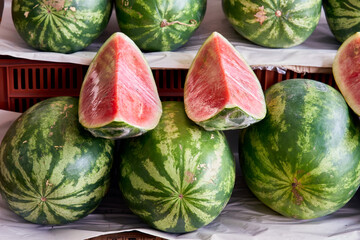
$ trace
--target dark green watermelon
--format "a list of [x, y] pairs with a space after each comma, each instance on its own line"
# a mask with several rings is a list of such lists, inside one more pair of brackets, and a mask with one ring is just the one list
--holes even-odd
[[328, 25], [332, 33], [337, 40], [342, 43], [348, 38], [354, 34], [360, 31], [360, 1], [344, 0], [323, 0], [323, 7]]
[[157, 0], [115, 0], [115, 6], [117, 19], [120, 30], [132, 39], [142, 51], [169, 51], [177, 49], [186, 43], [190, 38], [194, 32], [200, 25], [205, 15], [207, 0], [173, 0], [169, 1]]
[[58, 97], [45, 100], [34, 105], [21, 115], [10, 127], [1, 143], [0, 150], [0, 191], [12, 211], [29, 221], [34, 223], [55, 225], [73, 222], [91, 213], [99, 204], [109, 187], [110, 179], [110, 173], [113, 157], [113, 141], [100, 138], [94, 138], [89, 132], [82, 128], [78, 121], [78, 99], [70, 97]]
[[277, 83], [268, 89], [265, 93], [268, 114], [263, 120], [245, 129], [241, 138], [239, 152], [242, 156], [241, 166], [248, 186], [255, 195], [265, 204], [274, 210], [286, 216], [301, 219], [308, 219], [320, 217], [334, 212], [345, 205], [353, 196], [359, 187], [360, 179], [360, 127], [359, 120], [347, 105], [341, 94], [330, 86], [314, 80], [302, 79], [294, 79]]
[[222, 7], [226, 17], [235, 30], [242, 36], [254, 43], [262, 46], [274, 48], [287, 48], [296, 46], [304, 42], [314, 31], [319, 21], [321, 13], [322, 0], [298, 0], [288, 1], [266, 0], [222, 0]]
[[44, 51], [48, 51], [64, 53], [69, 53], [78, 51], [83, 49], [92, 43], [105, 29], [109, 21], [112, 10], [112, 0], [98, 0], [96, 1], [82, 0], [12, 0], [12, 17], [16, 30], [24, 41], [33, 48]]
[[235, 165], [233, 157], [225, 136], [221, 131], [206, 131], [186, 117], [183, 102], [163, 102], [163, 115], [157, 127], [153, 130], [139, 137], [122, 140], [120, 155], [122, 160], [120, 168], [119, 185], [130, 209], [151, 226], [157, 229], [168, 232], [188, 232], [193, 231], [212, 222], [221, 212], [229, 200], [234, 186], [235, 176]]

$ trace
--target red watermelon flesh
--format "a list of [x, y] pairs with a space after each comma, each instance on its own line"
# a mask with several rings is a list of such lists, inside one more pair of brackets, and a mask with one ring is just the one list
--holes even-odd
[[351, 109], [358, 115], [360, 115], [360, 32], [357, 32], [344, 41], [338, 50], [334, 59], [333, 64], [333, 72], [334, 78], [338, 87], [345, 99]]
[[184, 89], [184, 99], [186, 112], [189, 118], [200, 125], [209, 130], [221, 130], [243, 128], [264, 118], [266, 113], [266, 108], [264, 94], [258, 79], [253, 71], [237, 51], [221, 34], [214, 32], [204, 43], [193, 61], [187, 76]]
[[155, 82], [153, 75], [142, 53], [130, 38], [122, 33], [114, 33], [102, 46], [94, 58], [90, 65], [81, 88], [79, 110], [79, 120], [81, 124], [96, 136], [115, 139], [136, 136], [154, 128], [158, 123], [162, 113], [162, 109]]

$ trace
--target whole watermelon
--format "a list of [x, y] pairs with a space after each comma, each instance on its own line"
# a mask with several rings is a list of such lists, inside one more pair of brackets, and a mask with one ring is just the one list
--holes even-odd
[[177, 49], [186, 43], [190, 38], [196, 29], [200, 26], [206, 11], [207, 0], [143, 0], [138, 1], [132, 0], [115, 0], [115, 6], [117, 19], [120, 30], [132, 39], [142, 51], [169, 51]]
[[274, 210], [285, 216], [302, 219], [308, 219], [320, 217], [334, 212], [346, 204], [352, 197], [359, 187], [360, 173], [360, 134], [359, 121], [346, 104], [345, 100], [339, 92], [330, 86], [314, 80], [302, 79], [293, 79], [277, 83], [264, 92], [269, 114], [262, 121], [245, 129], [240, 141], [241, 165], [245, 179], [251, 191], [265, 204]]
[[179, 233], [193, 231], [213, 221], [220, 213], [228, 202], [234, 186], [235, 174], [235, 165], [232, 154], [224, 134], [219, 131], [206, 131], [187, 118], [183, 102], [163, 102], [163, 114], [159, 124], [155, 129], [139, 137], [124, 140], [121, 145], [120, 157], [122, 158], [119, 177], [119, 185], [130, 209], [151, 226], [162, 231]]
[[323, 0], [323, 6], [327, 22], [331, 31], [336, 39], [340, 42], [344, 42], [349, 37], [357, 32], [360, 32], [360, 1], [342, 0]]
[[321, 0], [305, 0], [283, 1], [271, 0], [267, 1], [263, 0], [222, 0], [222, 8], [227, 18], [236, 31], [245, 38], [256, 44], [267, 47], [276, 48], [289, 48], [303, 43], [314, 31], [320, 19], [322, 2]]
[[81, 50], [91, 44], [105, 29], [109, 21], [112, 9], [112, 0], [99, 0], [95, 1], [81, 0], [61, 0], [57, 1], [53, 0], [12, 0], [12, 17], [16, 30], [25, 42], [32, 47], [39, 50], [65, 53], [69, 53]]
[[70, 223], [87, 215], [97, 207], [108, 189], [110, 181], [110, 170], [113, 158], [113, 141], [100, 138], [95, 138], [88, 132], [82, 128], [78, 122], [78, 99], [71, 97], [57, 97], [48, 99], [38, 103], [30, 108], [17, 119], [10, 127], [1, 143], [0, 150], [0, 190], [10, 209], [25, 219], [33, 223], [54, 225]]

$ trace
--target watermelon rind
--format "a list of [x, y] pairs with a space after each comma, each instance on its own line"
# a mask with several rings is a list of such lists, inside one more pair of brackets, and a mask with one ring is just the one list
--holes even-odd
[[[119, 139], [139, 136], [156, 127], [160, 119], [162, 112], [161, 102], [158, 93], [154, 77], [150, 68], [143, 54], [133, 41], [123, 33], [119, 32], [115, 32], [109, 37], [98, 51], [90, 64], [81, 87], [79, 99], [79, 120], [80, 124], [95, 136], [114, 140]], [[142, 125], [131, 122], [124, 116], [119, 113], [122, 116], [116, 115], [103, 121], [93, 122], [93, 120], [103, 119], [109, 109], [115, 108], [118, 103], [122, 109], [130, 107], [123, 104], [126, 104], [126, 94], [131, 95], [133, 101], [147, 101], [140, 104], [149, 105], [144, 107], [152, 107], [154, 112], [150, 121], [146, 124]], [[149, 89], [141, 85], [144, 83], [132, 82], [133, 79], [125, 79], [126, 83], [121, 84], [117, 83], [118, 78], [126, 78], [118, 72], [122, 71], [133, 74], [134, 78], [140, 79], [144, 75], [147, 79], [141, 79], [141, 81], [148, 81]], [[141, 66], [131, 66], [136, 69], [131, 69], [130, 63], [125, 62], [122, 59], [116, 60], [116, 56], [124, 54], [133, 54], [133, 59], [139, 60], [146, 68], [140, 69]], [[106, 98], [115, 97], [109, 92], [102, 92], [105, 90], [99, 90], [101, 84], [109, 84], [110, 90], [115, 92], [117, 103], [111, 102], [103, 108], [99, 107], [102, 101], [107, 101]], [[109, 45], [118, 40], [126, 41], [132, 51], [132, 53], [126, 49], [122, 49], [120, 54]], [[129, 113], [135, 116], [141, 114], [142, 108], [138, 107], [133, 112]], [[122, 61], [124, 69], [120, 69], [119, 65], [117, 61]], [[87, 86], [87, 84], [91, 85], [91, 89], [84, 90]], [[91, 113], [86, 112], [89, 106], [91, 107]], [[108, 76], [106, 79], [102, 76]], [[103, 83], [106, 81], [110, 83]]]
[[61, 225], [76, 221], [86, 216], [96, 209], [107, 192], [110, 184], [110, 171], [113, 161], [114, 141], [100, 138], [95, 138], [78, 124], [78, 99], [71, 97], [54, 97], [40, 102], [34, 105], [25, 112], [10, 126], [3, 139], [0, 146], [0, 189], [2, 196], [12, 211], [28, 221], [44, 225]]
[[117, 19], [120, 30], [131, 38], [141, 50], [149, 52], [160, 51], [172, 51], [177, 49], [184, 45], [191, 37], [201, 24], [206, 12], [207, 0], [174, 0], [170, 1], [156, 0], [139, 1], [127, 0], [115, 0], [115, 7]]
[[332, 33], [337, 40], [341, 43], [354, 34], [360, 31], [360, 2], [356, 1], [342, 0], [323, 0], [323, 4], [324, 12], [326, 17], [327, 23]]
[[262, 120], [266, 116], [266, 111], [263, 117], [257, 118], [249, 114], [238, 107], [231, 108], [225, 108], [217, 114], [211, 118], [207, 120], [195, 123], [209, 131], [220, 130], [233, 130], [242, 129], [247, 127]]
[[[184, 89], [184, 96], [185, 110], [188, 117], [198, 125], [209, 131], [218, 130], [232, 130], [245, 128], [263, 119], [266, 114], [266, 107], [263, 90], [259, 80], [254, 72], [243, 57], [227, 39], [218, 32], [213, 32], [207, 39], [200, 48], [191, 65], [185, 80]], [[213, 85], [213, 91], [223, 91], [230, 92], [230, 96], [217, 96], [222, 100], [227, 98], [225, 105], [215, 107], [214, 102], [218, 100], [213, 97], [217, 94], [206, 93], [208, 87], [199, 85], [194, 87], [190, 84], [197, 84], [198, 81], [205, 81]], [[241, 104], [248, 101], [248, 99], [241, 99], [242, 103], [237, 103], [232, 95], [238, 94], [232, 89], [234, 86], [229, 85], [230, 81], [237, 87], [242, 88], [242, 94], [245, 94], [254, 101], [259, 104], [254, 105], [249, 109], [245, 109]], [[211, 44], [214, 40], [226, 45], [233, 52], [234, 56], [242, 65], [236, 65], [235, 59], [230, 60], [229, 52], [221, 52], [222, 48], [217, 42], [213, 48], [220, 48], [220, 53], [210, 52], [216, 49], [206, 50], [209, 44]], [[210, 69], [219, 69], [219, 76], [214, 76], [210, 71], [204, 71], [205, 65], [212, 61], [206, 58], [212, 58], [216, 59], [213, 64], [217, 64]], [[201, 111], [202, 108], [207, 109], [214, 109], [211, 115], [199, 118], [196, 112]], [[232, 72], [224, 67], [229, 61], [234, 64], [231, 68]], [[196, 104], [191, 102], [198, 95], [195, 100], [200, 102]], [[199, 101], [200, 97], [203, 100]], [[252, 88], [250, 91], [250, 84]]]
[[309, 219], [318, 218], [333, 213], [345, 205], [354, 195], [359, 187], [360, 179], [360, 127], [359, 120], [347, 105], [340, 92], [329, 85], [318, 81], [306, 79], [291, 79], [274, 84], [265, 92], [268, 114], [262, 121], [243, 130], [240, 137], [239, 152], [243, 174], [249, 188], [259, 200], [277, 212], [285, 216], [300, 219]]
[[222, 131], [206, 131], [188, 119], [184, 111], [184, 106], [182, 102], [170, 102], [164, 101], [163, 106], [164, 111], [159, 125], [153, 130], [139, 137], [122, 140], [119, 155], [121, 159], [118, 179], [120, 188], [131, 211], [152, 227], [161, 231], [177, 233], [191, 232], [212, 222], [221, 212], [226, 205], [232, 193], [235, 181], [235, 163], [232, 153], [225, 136]]
[[16, 30], [22, 39], [30, 46], [38, 50], [65, 53], [70, 53], [82, 50], [88, 46], [102, 34], [108, 24], [112, 10], [112, 0], [89, 1], [83, 0], [44, 1], [12, 0], [12, 17], [14, 24]]
[[322, 0], [297, 0], [291, 1], [259, 0], [255, 1], [251, 0], [222, 0], [222, 8], [225, 15], [231, 25], [241, 36], [258, 45], [271, 48], [289, 48], [299, 45], [309, 38], [314, 31], [320, 20], [322, 4]]
[[338, 49], [332, 64], [332, 70], [335, 81], [340, 91], [341, 92], [350, 108], [358, 115], [360, 116], [360, 96], [359, 92], [360, 88], [359, 69], [360, 65], [359, 64], [358, 57], [360, 45], [360, 32], [356, 32], [345, 40]]

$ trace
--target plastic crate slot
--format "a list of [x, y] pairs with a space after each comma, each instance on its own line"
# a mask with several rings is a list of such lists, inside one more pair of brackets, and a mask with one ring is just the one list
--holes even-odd
[[18, 82], [18, 69], [13, 69], [13, 80], [12, 78], [13, 89], [19, 89]]
[[57, 84], [59, 89], [62, 89], [63, 87], [63, 69], [59, 68], [58, 71], [58, 84]]
[[172, 88], [171, 85], [171, 80], [169, 75], [168, 77], [167, 71], [162, 71], [163, 75], [163, 79], [167, 80], [165, 81], [166, 83], [166, 87], [167, 89], [171, 89]]
[[56, 69], [52, 68], [50, 70], [50, 77], [51, 75], [50, 80], [50, 87], [51, 89], [55, 89], [56, 84], [54, 83], [57, 82], [57, 75], [55, 74], [55, 70]]
[[77, 81], [75, 81], [81, 77], [79, 76], [78, 78], [78, 72], [77, 68], [73, 68], [72, 70], [73, 74], [72, 79], [71, 78], [73, 85], [73, 89], [77, 89], [78, 88]]
[[39, 89], [40, 89], [41, 84], [42, 80], [41, 76], [40, 75], [40, 70], [41, 69], [37, 68], [35, 70], [35, 83], [36, 87], [34, 88]]
[[23, 67], [20, 71], [21, 75], [20, 82], [21, 89], [28, 89], [27, 86], [26, 81], [27, 83], [26, 79], [28, 79], [28, 77], [27, 73]]
[[33, 69], [29, 68], [31, 69], [28, 69], [28, 89], [33, 89]]

